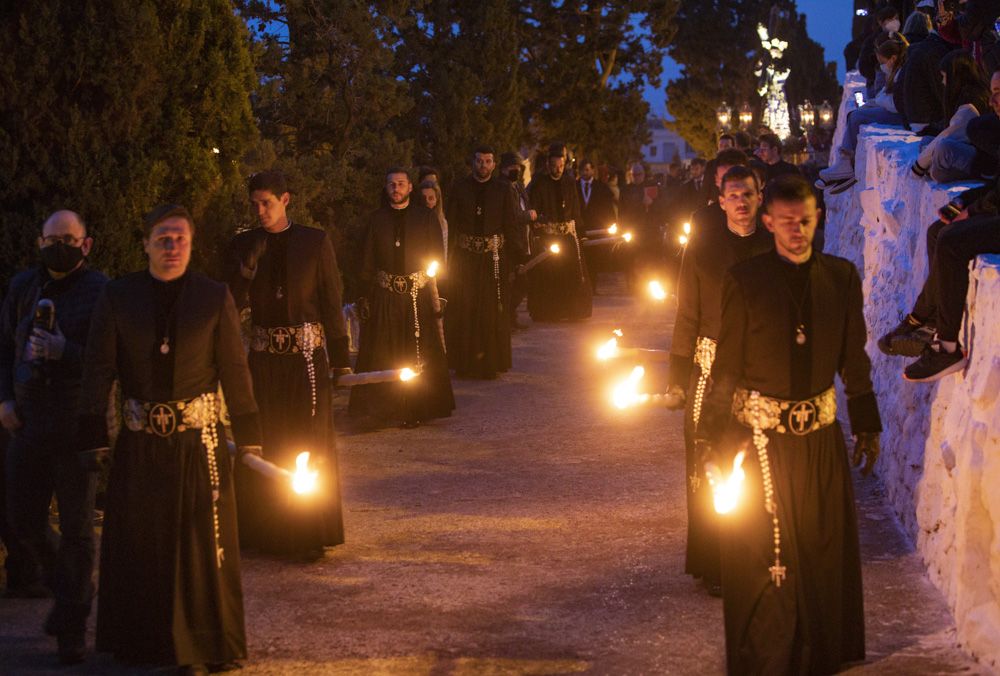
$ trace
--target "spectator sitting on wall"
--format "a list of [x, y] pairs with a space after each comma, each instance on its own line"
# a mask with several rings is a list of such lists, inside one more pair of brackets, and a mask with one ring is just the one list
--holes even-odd
[[918, 132], [931, 123], [943, 126], [944, 86], [939, 74], [941, 62], [946, 55], [960, 46], [960, 38], [953, 28], [951, 15], [943, 14], [938, 17], [935, 29], [922, 41], [907, 51], [906, 63], [902, 75], [904, 96], [902, 111], [911, 129]]
[[857, 65], [859, 71], [866, 80], [868, 91], [869, 99], [884, 86], [885, 81], [880, 72], [880, 62], [876, 56], [878, 47], [883, 43], [899, 34], [901, 26], [901, 21], [898, 10], [891, 5], [880, 9], [876, 14], [876, 20], [880, 29], [876, 31], [866, 40], [862, 46]]
[[903, 125], [906, 121], [898, 111], [902, 108], [903, 89], [900, 74], [906, 61], [907, 44], [904, 37], [898, 36], [883, 43], [878, 47], [876, 54], [881, 67], [887, 78], [886, 85], [873, 100], [848, 114], [844, 138], [835, 155], [834, 164], [819, 173], [820, 177], [815, 186], [836, 195], [853, 186], [857, 181], [854, 175], [854, 156], [861, 125], [876, 124]]
[[927, 236], [928, 275], [912, 309], [895, 328], [879, 339], [878, 346], [883, 353], [892, 356], [921, 357], [906, 368], [904, 378], [918, 382], [935, 380], [963, 368], [965, 362], [957, 341], [968, 285], [968, 263], [978, 254], [1000, 252], [1000, 180], [991, 184], [966, 190], [939, 211], [940, 219], [928, 227]]
[[[919, 177], [929, 176], [937, 182], [950, 182], [973, 177], [972, 166], [977, 150], [970, 142], [967, 133], [968, 124], [987, 110], [992, 91], [983, 80], [980, 69], [970, 54], [959, 49], [948, 54], [941, 62], [941, 75], [945, 84], [945, 114], [950, 120], [948, 127], [924, 147], [911, 170]], [[998, 74], [994, 74], [993, 80], [997, 79]]]
[[782, 158], [783, 147], [780, 139], [776, 134], [771, 133], [760, 136], [756, 155], [764, 165], [765, 185], [777, 176], [788, 174], [800, 174], [799, 169], [793, 164], [786, 161]]
[[931, 19], [929, 15], [920, 11], [913, 11], [907, 18], [903, 26], [902, 33], [911, 46], [922, 41], [927, 38], [933, 27]]

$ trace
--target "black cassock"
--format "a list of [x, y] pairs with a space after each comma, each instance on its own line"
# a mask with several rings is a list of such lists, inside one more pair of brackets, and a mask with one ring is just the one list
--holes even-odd
[[576, 320], [590, 318], [592, 311], [592, 293], [576, 228], [583, 227], [578, 189], [574, 180], [566, 173], [557, 181], [547, 174], [534, 177], [528, 188], [532, 206], [538, 213], [538, 219], [534, 228], [532, 250], [539, 253], [558, 243], [561, 251], [528, 272], [528, 311], [533, 320], [542, 321]]
[[516, 194], [509, 182], [495, 177], [481, 183], [471, 176], [457, 180], [449, 193], [447, 220], [449, 224], [449, 257], [446, 292], [449, 302], [445, 318], [448, 363], [458, 375], [479, 378], [491, 378], [511, 368], [511, 343], [509, 314], [506, 306], [510, 302], [509, 276], [511, 252], [518, 248], [518, 241], [515, 205]]
[[416, 379], [406, 383], [384, 383], [354, 387], [351, 392], [350, 411], [352, 415], [367, 416], [379, 422], [414, 422], [449, 416], [455, 405], [446, 356], [437, 324], [437, 314], [434, 308], [434, 286], [423, 276], [432, 261], [443, 261], [443, 244], [437, 219], [431, 209], [412, 203], [402, 210], [384, 206], [371, 214], [360, 280], [368, 295], [369, 317], [362, 322], [356, 370], [362, 372], [404, 368], [420, 368], [422, 372]]
[[[345, 542], [336, 441], [334, 429], [328, 366], [349, 367], [346, 326], [342, 311], [342, 282], [332, 244], [325, 231], [292, 223], [283, 232], [269, 233], [260, 227], [234, 236], [227, 256], [227, 281], [240, 308], [250, 306], [251, 335], [249, 361], [264, 434], [263, 456], [284, 469], [295, 470], [297, 454], [308, 450], [310, 465], [319, 471], [321, 484], [315, 493], [305, 498], [287, 490], [287, 486], [238, 465], [236, 475], [242, 546], [279, 554], [300, 555]], [[326, 349], [301, 350], [294, 334], [281, 328], [293, 329], [308, 324], [321, 326], [326, 339]], [[252, 281], [241, 275], [238, 267], [246, 252], [255, 247], [264, 249]]]
[[684, 388], [687, 392], [684, 427], [686, 459], [688, 524], [685, 572], [715, 583], [720, 579], [720, 554], [717, 528], [718, 518], [714, 513], [711, 490], [695, 453], [694, 442], [696, 401], [699, 381], [702, 377], [702, 370], [696, 360], [696, 349], [699, 339], [717, 340], [721, 321], [723, 280], [727, 271], [735, 264], [773, 249], [773, 236], [760, 224], [750, 236], [742, 237], [731, 231], [724, 223], [703, 223], [693, 234], [682, 259], [678, 289], [678, 305], [670, 351], [669, 384]]
[[[213, 513], [212, 470], [200, 429], [189, 429], [162, 436], [124, 424], [117, 438], [109, 481], [101, 547], [96, 648], [127, 661], [182, 664], [222, 663], [246, 656], [235, 497], [223, 425], [215, 426], [220, 443], [214, 454], [218, 480], [218, 545], [223, 551], [221, 566], [217, 560]], [[260, 445], [260, 430], [235, 304], [226, 286], [192, 272], [168, 284], [153, 279], [146, 271], [110, 282], [94, 310], [84, 366], [81, 426], [83, 448], [107, 446], [106, 410], [113, 381], [119, 379], [123, 403], [130, 398], [146, 402], [176, 402], [215, 392], [221, 382], [237, 445]], [[160, 352], [165, 341], [170, 350]]]
[[[765, 432], [780, 531], [780, 556], [787, 573], [779, 588], [772, 580], [769, 569], [775, 562], [772, 517], [765, 509], [761, 469], [748, 429], [731, 420], [734, 389], [740, 387], [784, 400], [801, 401], [828, 390], [839, 373], [848, 398], [848, 411], [853, 433], [879, 432], [881, 424], [870, 377], [860, 277], [850, 261], [814, 252], [807, 264], [795, 265], [770, 252], [733, 266], [725, 279], [718, 350], [712, 371], [713, 384], [703, 412], [698, 434], [717, 439], [714, 446], [723, 456], [723, 470], [728, 473], [737, 448], [746, 448], [744, 493], [736, 510], [723, 518], [722, 576], [728, 671], [733, 674], [832, 673], [845, 663], [865, 658], [861, 571], [855, 505], [843, 433], [838, 422], [801, 434], [773, 429]], [[796, 326], [801, 323], [806, 340], [801, 346], [796, 340]]]

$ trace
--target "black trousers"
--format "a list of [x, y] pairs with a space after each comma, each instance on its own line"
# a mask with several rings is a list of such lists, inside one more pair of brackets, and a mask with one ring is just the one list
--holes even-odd
[[934, 268], [935, 254], [940, 233], [950, 226], [939, 219], [929, 227], [926, 234], [928, 263], [928, 275], [913, 308], [911, 313], [914, 318], [924, 323], [935, 323], [937, 319], [937, 301], [936, 290], [937, 282]]
[[[8, 446], [6, 461], [6, 509], [12, 537], [16, 539], [26, 560], [27, 568], [36, 579], [43, 573], [56, 600], [46, 627], [54, 633], [83, 632], [93, 596], [94, 540], [93, 514], [97, 480], [96, 472], [85, 469], [75, 452], [69, 451], [66, 439], [53, 439], [53, 422], [25, 420], [25, 426], [13, 433]], [[55, 543], [49, 524], [49, 506], [54, 493], [58, 504], [60, 537]]]
[[993, 216], [971, 218], [954, 223], [940, 231], [931, 271], [934, 281], [938, 303], [937, 312], [938, 321], [937, 326], [939, 340], [953, 342], [958, 340], [969, 284], [969, 264], [977, 255], [1000, 253], [1000, 218]]

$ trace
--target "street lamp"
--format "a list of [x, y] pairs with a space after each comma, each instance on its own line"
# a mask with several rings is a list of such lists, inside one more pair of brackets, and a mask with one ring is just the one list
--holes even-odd
[[716, 113], [719, 126], [722, 129], [728, 129], [732, 120], [732, 109], [723, 101], [721, 105], [717, 108]]
[[832, 107], [828, 100], [825, 100], [818, 108], [819, 122], [821, 127], [825, 129], [829, 129], [833, 126], [834, 118], [834, 112]]
[[800, 122], [804, 130], [809, 131], [815, 126], [816, 120], [815, 110], [810, 101], [806, 99], [804, 104], [798, 106], [799, 110]]
[[739, 111], [739, 121], [741, 128], [749, 128], [753, 121], [753, 112], [749, 102], [744, 102]]

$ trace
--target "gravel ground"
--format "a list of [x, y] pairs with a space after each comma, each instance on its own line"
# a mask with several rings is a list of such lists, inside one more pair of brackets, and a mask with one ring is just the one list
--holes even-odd
[[[682, 573], [685, 531], [683, 448], [680, 414], [652, 409], [613, 414], [607, 402], [608, 383], [622, 368], [598, 367], [591, 352], [615, 327], [626, 330], [625, 344], [665, 347], [672, 323], [666, 312], [634, 301], [620, 293], [596, 297], [594, 318], [587, 323], [538, 325], [514, 335], [515, 370], [494, 382], [455, 381], [458, 409], [454, 417], [413, 430], [392, 429], [343, 436], [341, 450], [348, 544], [329, 550], [320, 562], [299, 565], [256, 556], [243, 559], [250, 658], [242, 673], [455, 675], [474, 674], [717, 674], [724, 668], [721, 603]], [[857, 478], [863, 555], [869, 660], [848, 673], [898, 674], [987, 673], [957, 648], [950, 615], [886, 506], [878, 480]], [[52, 641], [38, 635], [46, 602], [0, 600], [0, 670], [4, 673], [69, 673], [55, 668]], [[102, 655], [72, 673], [127, 673]], [[650, 371], [651, 386], [662, 380], [662, 372]]]

